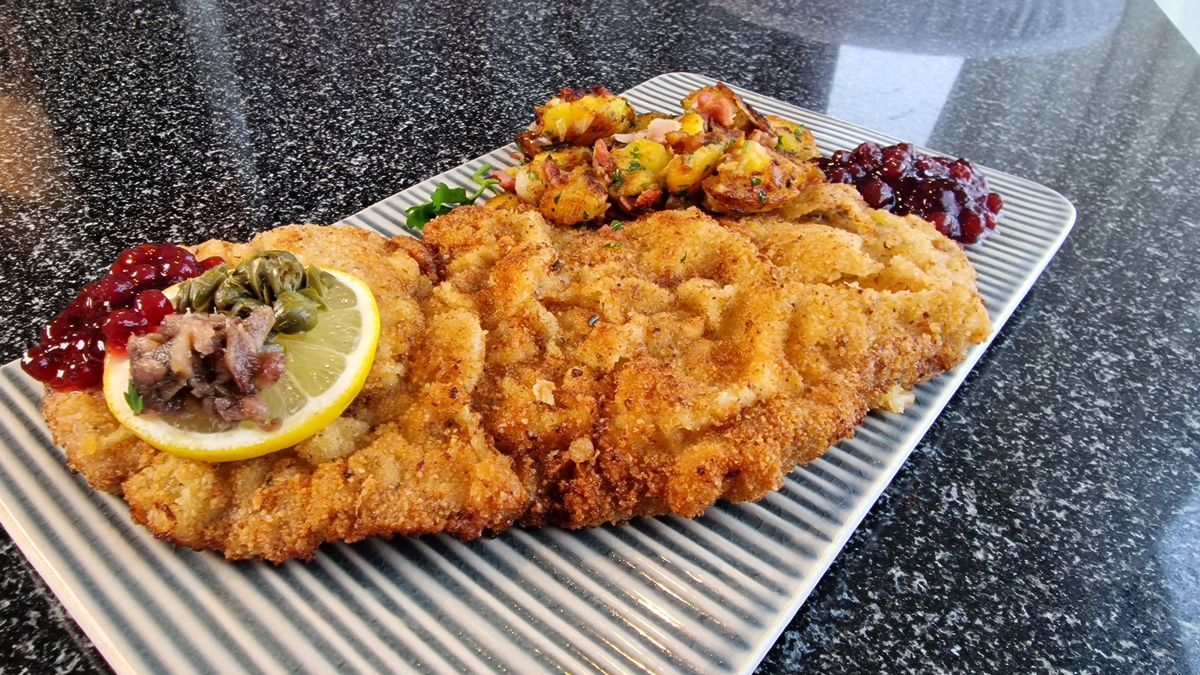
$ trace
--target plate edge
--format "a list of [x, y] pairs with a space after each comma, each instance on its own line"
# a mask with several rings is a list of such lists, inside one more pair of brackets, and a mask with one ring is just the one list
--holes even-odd
[[[20, 524], [19, 520], [4, 501], [0, 500], [0, 524], [53, 595], [63, 606], [69, 616], [79, 627], [113, 670], [123, 675], [137, 672], [126, 658], [94, 615], [72, 590], [67, 581], [62, 577], [49, 559], [33, 539]], [[14, 360], [0, 366], [0, 370], [19, 369], [19, 360]], [[21, 371], [20, 376], [26, 376]]]
[[[759, 651], [748, 652], [744, 672], [749, 672], [759, 663], [810, 595], [861, 523], [887, 488], [949, 402], [958, 392], [963, 382], [998, 336], [1015, 310], [1024, 300], [1059, 250], [1075, 224], [1078, 211], [1067, 198], [1054, 189], [1035, 181], [1000, 170], [980, 167], [1033, 189], [1058, 203], [1063, 210], [1064, 227], [1039, 260], [1033, 271], [1014, 294], [1010, 309], [1000, 317], [987, 341], [973, 349], [973, 354], [956, 367], [951, 383], [939, 397], [936, 412], [928, 415], [928, 422], [918, 427], [920, 431], [908, 447], [903, 449], [870, 499], [862, 499], [863, 503], [839, 530], [837, 543], [820, 560], [822, 564], [813, 566], [813, 582], [780, 613], [779, 629], [764, 631], [764, 647]], [[54, 569], [50, 561], [19, 524], [7, 505], [0, 503], [0, 522], [34, 569], [114, 670], [123, 673], [135, 672], [93, 616]], [[400, 191], [385, 197], [341, 219], [336, 223], [363, 227], [350, 221], [395, 197], [407, 193], [428, 182], [441, 179], [458, 168], [474, 163], [513, 146], [509, 144], [484, 153], [435, 175], [421, 180]], [[877, 136], [887, 136], [871, 129], [830, 117], [775, 97], [751, 92], [835, 121], [849, 129]], [[657, 75], [636, 85], [632, 89], [675, 77], [684, 76], [714, 82], [718, 80], [702, 74], [685, 71], [674, 71]], [[398, 228], [399, 233], [412, 236], [405, 228]], [[15, 368], [16, 360], [3, 366]]]

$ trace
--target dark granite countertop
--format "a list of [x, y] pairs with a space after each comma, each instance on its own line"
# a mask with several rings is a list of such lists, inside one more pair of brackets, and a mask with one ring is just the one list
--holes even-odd
[[[1054, 0], [872, 3], [867, 0], [666, 2], [460, 3], [411, 8], [402, 3], [232, 2], [63, 3], [0, 3], [0, 359], [14, 359], [86, 275], [128, 245], [149, 240], [240, 238], [285, 222], [332, 222], [441, 170], [509, 141], [535, 105], [563, 85], [605, 84], [616, 92], [665, 71], [699, 72], [1039, 181], [1064, 193], [1080, 211], [1072, 236], [763, 662], [763, 670], [1020, 672], [1060, 669], [1081, 672], [1183, 672], [1200, 670], [1200, 221], [1196, 154], [1200, 147], [1200, 59], [1150, 0]], [[105, 664], [9, 540], [0, 533], [0, 671], [104, 671]]]

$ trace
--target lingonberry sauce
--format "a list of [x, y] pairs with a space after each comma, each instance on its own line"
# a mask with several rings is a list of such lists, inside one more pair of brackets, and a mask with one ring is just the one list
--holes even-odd
[[837, 150], [828, 158], [819, 158], [817, 163], [830, 182], [853, 184], [871, 207], [888, 210], [899, 215], [915, 214], [931, 222], [943, 234], [965, 244], [974, 244], [988, 231], [995, 229], [998, 215], [1004, 203], [999, 194], [989, 191], [986, 178], [975, 170], [967, 160], [933, 156], [920, 153], [910, 144], [898, 144], [885, 147], [867, 141], [851, 151]]
[[75, 390], [96, 387], [101, 383], [105, 352], [122, 353], [131, 335], [148, 333], [175, 310], [161, 290], [195, 276], [223, 261], [219, 258], [209, 258], [199, 262], [188, 250], [169, 244], [145, 244], [123, 252], [104, 277], [85, 286], [68, 306], [41, 329], [39, 344], [26, 351], [21, 360], [22, 368], [31, 376], [57, 390]]

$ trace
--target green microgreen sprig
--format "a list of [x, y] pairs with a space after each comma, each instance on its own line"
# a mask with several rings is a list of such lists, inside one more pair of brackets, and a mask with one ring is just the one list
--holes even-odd
[[469, 194], [466, 188], [449, 186], [445, 183], [439, 184], [430, 197], [431, 201], [406, 209], [406, 225], [408, 229], [421, 232], [432, 219], [450, 212], [454, 207], [473, 203], [487, 191], [497, 195], [502, 193], [499, 181], [487, 176], [494, 170], [489, 164], [483, 164], [471, 177], [477, 188]]

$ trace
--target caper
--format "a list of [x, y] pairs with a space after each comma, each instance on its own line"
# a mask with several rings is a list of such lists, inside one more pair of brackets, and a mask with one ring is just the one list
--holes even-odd
[[256, 298], [265, 303], [271, 303], [282, 291], [297, 290], [303, 286], [306, 278], [306, 270], [293, 254], [283, 251], [270, 250], [261, 252], [239, 265], [234, 275]]
[[317, 326], [319, 304], [298, 291], [290, 290], [283, 290], [277, 297], [273, 305], [275, 316], [275, 323], [273, 328], [276, 332], [288, 334], [308, 331]]
[[313, 289], [311, 288], [301, 288], [298, 292], [316, 304], [321, 309], [329, 309], [322, 295]]
[[175, 303], [178, 311], [190, 311], [202, 313], [206, 313], [213, 310], [214, 297], [229, 271], [229, 267], [224, 264], [220, 264], [200, 275], [181, 284]]
[[222, 311], [243, 318], [247, 317], [253, 310], [259, 307], [268, 306], [254, 298], [247, 296], [242, 296], [234, 299], [230, 306]]
[[329, 286], [333, 281], [332, 276], [321, 270], [315, 265], [309, 265], [306, 269], [304, 288], [300, 289], [302, 293], [319, 303], [322, 309], [327, 309], [326, 296]]
[[250, 298], [250, 292], [235, 278], [231, 276], [224, 279], [216, 290], [214, 297], [214, 302], [215, 308], [219, 311], [231, 311], [234, 305], [240, 300], [244, 298]]
[[246, 318], [256, 307], [271, 306], [276, 316], [274, 331], [280, 333], [294, 333], [308, 331], [317, 326], [319, 310], [328, 308], [324, 298], [333, 278], [313, 264], [305, 268], [290, 252], [272, 250], [261, 252], [241, 263], [233, 271], [226, 265], [220, 265], [181, 285], [178, 305], [181, 311], [189, 309], [198, 312], [216, 311]]
[[325, 274], [315, 265], [309, 265], [305, 271], [305, 288], [313, 290], [323, 303], [326, 290], [326, 281], [323, 276]]

